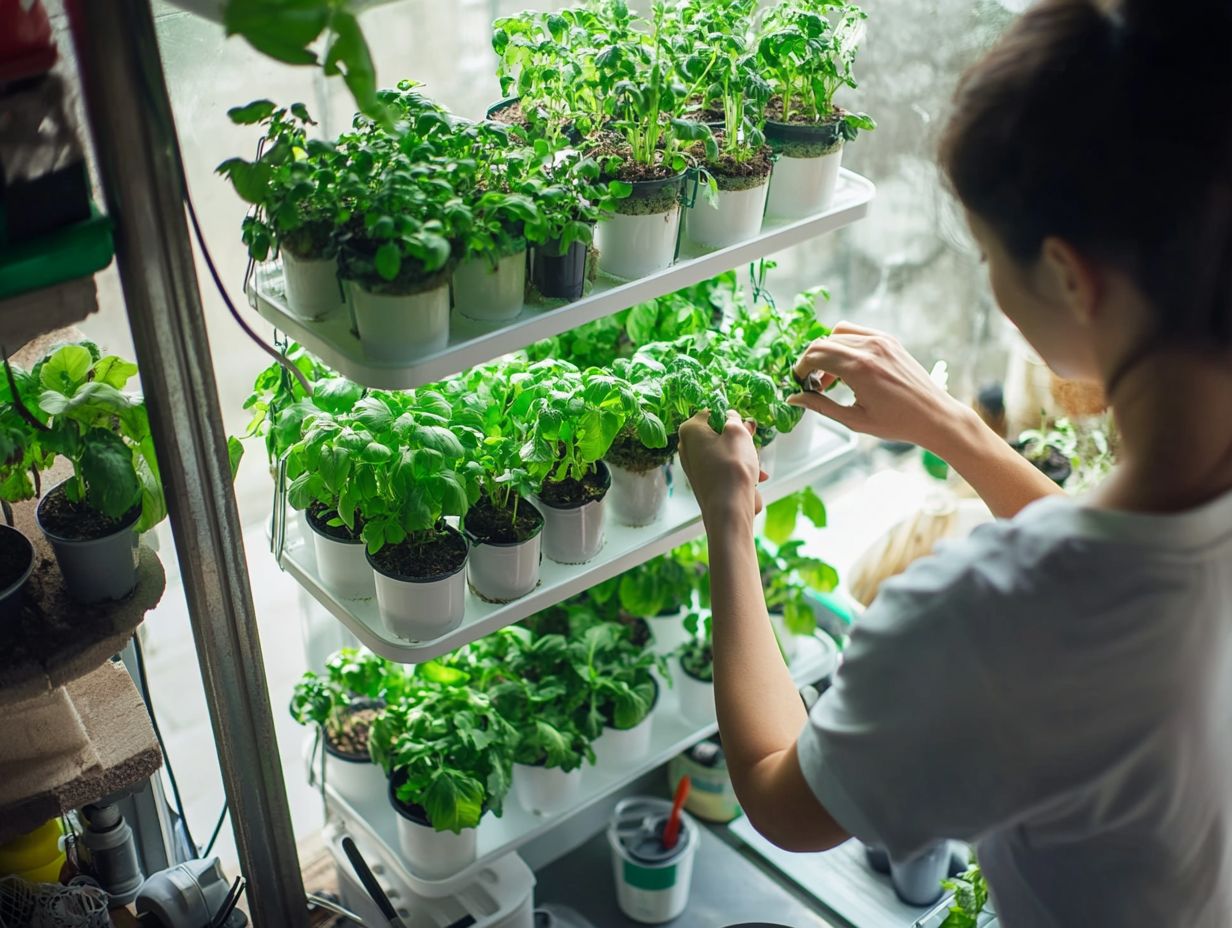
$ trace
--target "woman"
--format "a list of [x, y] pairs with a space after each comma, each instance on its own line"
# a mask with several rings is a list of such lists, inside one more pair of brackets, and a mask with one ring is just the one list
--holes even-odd
[[857, 398], [850, 407], [813, 392], [792, 399], [861, 432], [918, 443], [948, 460], [1001, 518], [888, 582], [857, 626], [835, 683], [807, 716], [778, 652], [767, 618], [752, 538], [759, 473], [752, 440], [735, 417], [716, 435], [700, 416], [681, 429], [681, 454], [709, 533], [717, 711], [734, 786], [752, 823], [776, 845], [801, 852], [828, 849], [854, 835], [904, 859], [944, 837], [973, 841], [1004, 926], [1232, 926], [1232, 286], [1231, 19], [1228, 2], [1102, 4], [1092, 0], [1044, 0], [1027, 11], [962, 82], [942, 147], [942, 164], [988, 263], [993, 291], [1004, 312], [1060, 376], [1100, 382], [1110, 399], [1123, 440], [1120, 468], [1095, 494], [1079, 502], [1066, 499], [961, 404], [942, 393], [892, 337], [847, 323], [806, 349], [795, 370], [800, 380], [843, 378]]

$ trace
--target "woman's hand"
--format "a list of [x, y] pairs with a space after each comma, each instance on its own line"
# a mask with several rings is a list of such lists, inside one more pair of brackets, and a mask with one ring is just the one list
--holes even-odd
[[718, 434], [709, 426], [708, 412], [702, 411], [687, 421], [679, 429], [679, 454], [704, 520], [709, 524], [717, 525], [735, 518], [745, 517], [750, 521], [762, 508], [762, 501], [757, 486], [767, 475], [761, 471], [757, 452], [752, 439], [755, 425], [742, 421], [735, 411], [729, 411], [723, 432]]
[[[819, 392], [806, 392], [789, 396], [788, 403], [814, 410], [854, 430], [884, 439], [910, 442], [935, 451], [947, 445], [950, 434], [966, 422], [968, 410], [937, 384], [894, 336], [841, 321], [829, 337], [816, 340], [807, 348], [793, 369], [798, 381]], [[855, 402], [847, 407], [820, 393], [836, 381], [841, 378], [855, 393]]]

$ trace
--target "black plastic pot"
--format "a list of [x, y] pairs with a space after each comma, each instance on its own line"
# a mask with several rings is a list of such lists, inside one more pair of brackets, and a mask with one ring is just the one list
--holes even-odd
[[571, 301], [581, 298], [584, 290], [588, 249], [585, 243], [575, 242], [562, 254], [558, 242], [550, 241], [534, 248], [532, 267], [532, 281], [535, 287], [544, 297], [565, 299]]
[[648, 180], [635, 181], [631, 183], [632, 190], [626, 199], [618, 202], [631, 202], [663, 195], [670, 191], [674, 191], [678, 196], [682, 189], [688, 176], [688, 172], [683, 172], [670, 177]]
[[485, 112], [486, 117], [490, 120], [494, 120], [497, 114], [512, 107], [520, 102], [520, 96], [513, 96], [504, 98], [488, 106]]
[[0, 620], [14, 614], [21, 606], [24, 587], [33, 570], [34, 562], [34, 549], [32, 543], [20, 532], [6, 525], [0, 525], [0, 545], [19, 565], [24, 557], [25, 567], [19, 571], [18, 575], [0, 589]]
[[765, 125], [765, 138], [773, 147], [775, 143], [798, 143], [828, 146], [838, 143], [841, 139], [841, 130], [839, 121], [813, 125], [784, 123], [768, 120]]

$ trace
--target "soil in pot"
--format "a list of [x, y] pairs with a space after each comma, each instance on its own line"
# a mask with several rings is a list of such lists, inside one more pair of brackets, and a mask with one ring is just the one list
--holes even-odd
[[765, 131], [767, 141], [776, 153], [793, 158], [817, 158], [831, 153], [842, 147], [844, 141], [840, 128], [841, 119], [847, 112], [837, 107], [830, 116], [820, 122], [814, 122], [804, 119], [800, 110], [795, 111], [790, 122], [782, 122], [782, 98], [776, 97], [768, 104], [766, 112], [767, 121]]
[[465, 564], [468, 550], [463, 536], [452, 527], [446, 527], [423, 542], [408, 539], [400, 543], [385, 545], [378, 553], [369, 555], [370, 560], [386, 577], [410, 582], [421, 582], [448, 577], [458, 572]]
[[[714, 176], [718, 189], [735, 191], [751, 189], [764, 183], [769, 176], [772, 168], [771, 149], [766, 145], [761, 150], [746, 160], [738, 161], [728, 154], [722, 152], [718, 159], [706, 162], [704, 168]], [[707, 205], [703, 197], [699, 195], [697, 206]]]
[[[1059, 486], [1063, 486], [1072, 473], [1072, 465], [1069, 459], [1055, 447], [1048, 445], [1046, 456], [1040, 459], [1024, 454], [1024, 457], [1046, 476]], [[1014, 446], [1019, 453], [1023, 453], [1025, 445], [1017, 441]]]
[[652, 642], [653, 636], [650, 626], [646, 619], [622, 611], [618, 616], [618, 620], [621, 625], [629, 630], [632, 643], [639, 648], [645, 648]]
[[467, 512], [464, 521], [465, 531], [475, 538], [491, 543], [509, 545], [525, 542], [536, 536], [543, 528], [544, 518], [537, 508], [525, 500], [518, 501], [516, 518], [510, 510], [498, 506], [485, 494]]
[[656, 449], [648, 448], [633, 435], [627, 432], [619, 435], [610, 447], [604, 459], [609, 463], [638, 474], [643, 474], [655, 468], [669, 464], [676, 452], [678, 444], [678, 435], [669, 435], [667, 447]]
[[319, 502], [314, 502], [309, 507], [306, 513], [307, 518], [311, 525], [320, 533], [335, 540], [349, 543], [358, 542], [363, 525], [357, 519], [356, 528], [354, 533], [344, 525], [331, 525], [327, 522], [336, 514], [335, 510]]
[[62, 484], [51, 490], [38, 505], [38, 519], [41, 526], [48, 533], [67, 541], [89, 541], [113, 535], [135, 523], [140, 515], [141, 508], [139, 503], [120, 518], [114, 519], [102, 514], [84, 502], [76, 503], [69, 500]]
[[709, 646], [698, 652], [691, 651], [682, 657], [679, 662], [684, 673], [700, 683], [713, 684], [713, 657], [712, 650]]
[[22, 580], [29, 571], [33, 558], [33, 546], [18, 530], [3, 527], [0, 531], [0, 592]]
[[559, 509], [573, 509], [603, 499], [607, 493], [611, 483], [610, 474], [605, 468], [597, 467], [580, 480], [569, 477], [559, 481], [545, 481], [540, 490], [539, 497], [546, 504]]
[[348, 758], [369, 760], [368, 742], [371, 725], [382, 709], [374, 705], [355, 709], [344, 714], [338, 726], [326, 728], [326, 736], [327, 746], [335, 753]]
[[516, 126], [529, 129], [530, 121], [524, 109], [520, 98], [510, 98], [498, 102], [488, 107], [487, 112], [487, 118], [492, 121], [503, 125]]

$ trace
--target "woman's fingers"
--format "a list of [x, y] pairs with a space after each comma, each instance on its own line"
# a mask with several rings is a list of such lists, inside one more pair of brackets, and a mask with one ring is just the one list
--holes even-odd
[[843, 425], [859, 431], [860, 411], [857, 406], [847, 406], [839, 403], [827, 396], [817, 393], [806, 393], [792, 394], [787, 400], [788, 404], [812, 410]]
[[834, 335], [843, 334], [854, 334], [870, 336], [876, 336], [885, 335], [882, 331], [858, 325], [848, 321], [844, 320], [837, 323], [831, 331]]
[[822, 386], [828, 386], [827, 377], [831, 383], [834, 379], [842, 378], [846, 379], [861, 362], [860, 346], [853, 343], [853, 339], [866, 336], [833, 336], [812, 342], [794, 366], [793, 372], [798, 382], [804, 383], [811, 374], [818, 371], [822, 373]]

